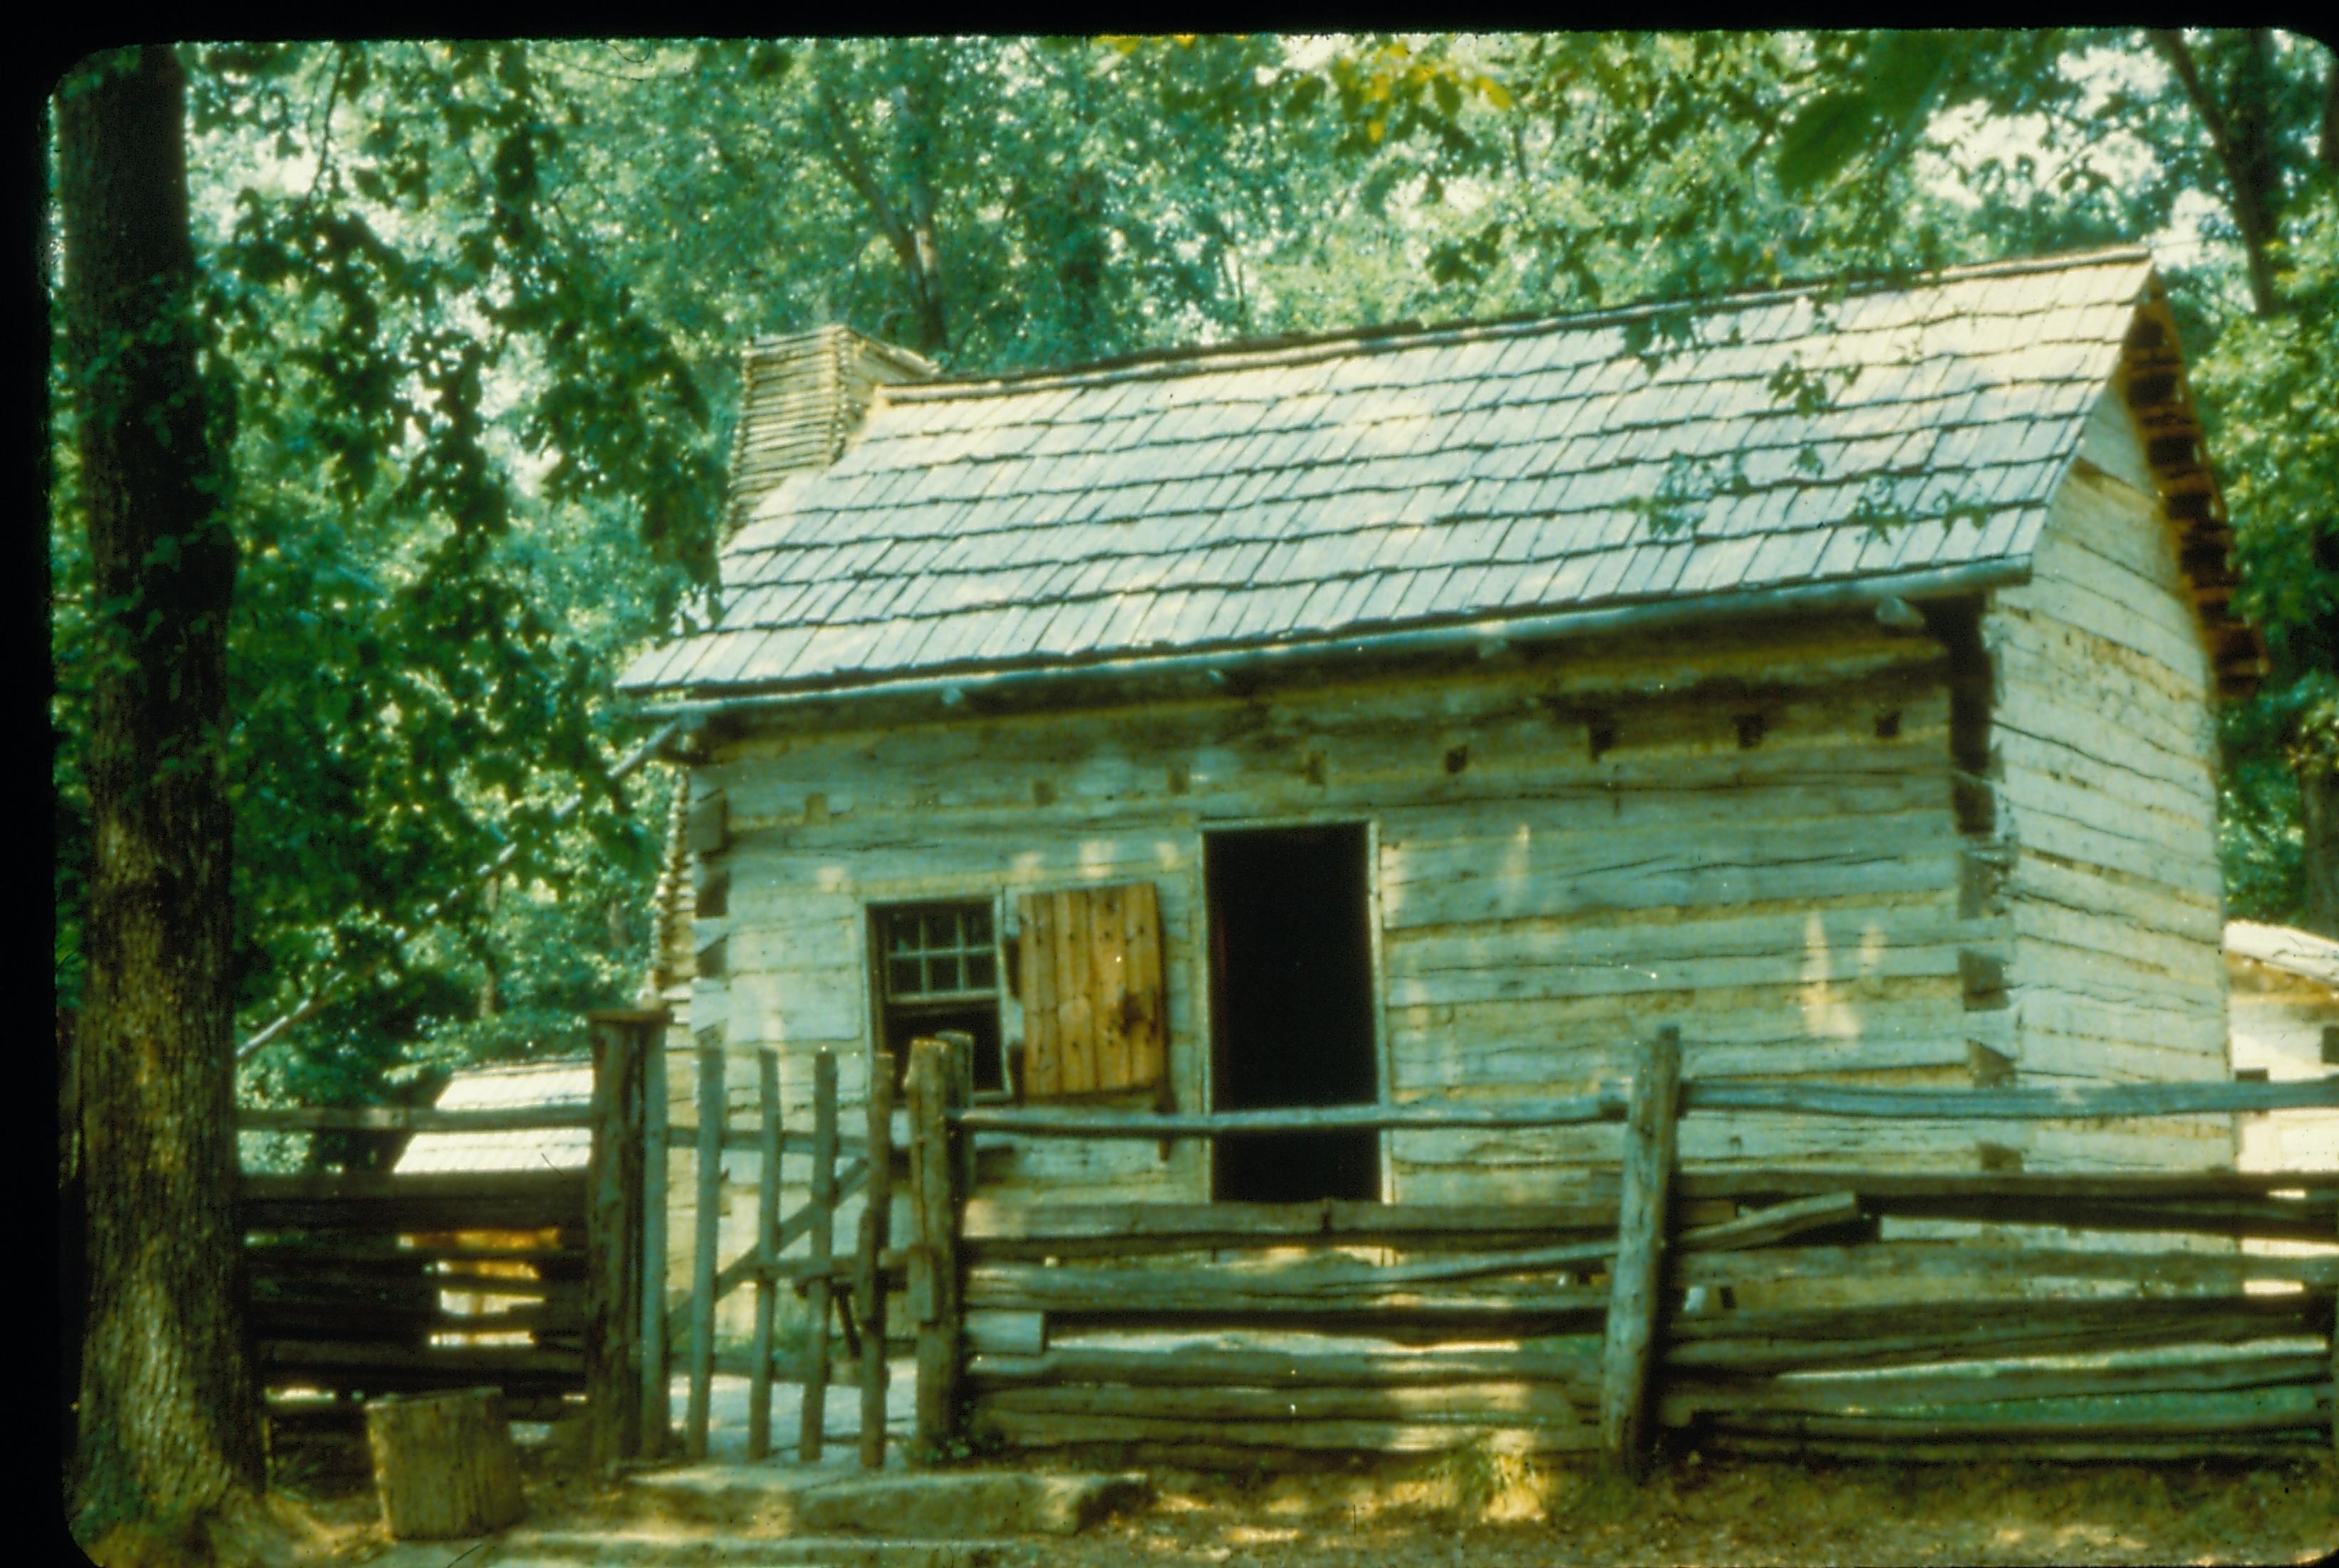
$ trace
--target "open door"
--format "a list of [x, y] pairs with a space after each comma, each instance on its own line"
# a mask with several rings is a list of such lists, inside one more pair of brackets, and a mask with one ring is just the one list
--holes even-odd
[[[1204, 838], [1214, 1050], [1213, 1109], [1234, 1110], [1374, 1103], [1378, 1098], [1365, 826], [1354, 825], [1213, 832]], [[1215, 1144], [1214, 1196], [1222, 1200], [1299, 1201], [1328, 1198], [1371, 1200], [1380, 1197], [1379, 1136], [1370, 1129], [1224, 1139]]]

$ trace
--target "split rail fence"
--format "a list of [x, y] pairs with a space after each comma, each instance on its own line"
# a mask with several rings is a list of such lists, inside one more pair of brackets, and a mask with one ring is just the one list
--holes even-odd
[[[1594, 1451], [1637, 1468], [1658, 1431], [1686, 1430], [1703, 1447], [1948, 1458], [1979, 1453], [2077, 1458], [2297, 1454], [2333, 1441], [2339, 1171], [2094, 1175], [1675, 1169], [1679, 1117], [1712, 1111], [1939, 1119], [2138, 1118], [2339, 1106], [2339, 1080], [2057, 1090], [1886, 1090], [1680, 1080], [1674, 1032], [1648, 1040], [1629, 1085], [1551, 1102], [1174, 1114], [972, 1105], [967, 1040], [918, 1041], [897, 1116], [893, 1059], [875, 1056], [856, 1133], [843, 1129], [834, 1059], [814, 1057], [810, 1129], [784, 1127], [776, 1053], [760, 1056], [754, 1120], [732, 1125], [720, 1048], [697, 1051], [695, 1126], [673, 1125], [661, 1048], [663, 1013], [597, 1019], [592, 1166], [567, 1176], [247, 1178], [247, 1249], [271, 1380], [375, 1391], [476, 1383], [586, 1394], [596, 1460], [660, 1456], [674, 1441], [668, 1376], [686, 1366], [686, 1454], [706, 1454], [719, 1299], [752, 1288], [748, 1453], [768, 1455], [780, 1290], [802, 1294], [800, 1458], [818, 1459], [836, 1336], [859, 1386], [861, 1462], [883, 1462], [888, 1333], [916, 1342], [916, 1453], [936, 1456], [962, 1438], [996, 1445], [1422, 1451], [1490, 1437], [1535, 1449]], [[1203, 1139], [1339, 1128], [1524, 1129], [1619, 1122], [1616, 1165], [1582, 1174], [1539, 1204], [1011, 1203], [974, 1194], [976, 1139]], [[246, 1112], [244, 1126], [426, 1130], [577, 1124], [577, 1112]], [[448, 1346], [435, 1293], [489, 1279], [519, 1307], [461, 1328], [524, 1330], [524, 1346]], [[725, 1151], [758, 1155], [757, 1224], [743, 1257], [717, 1257]], [[696, 1150], [690, 1288], [666, 1289], [669, 1153]], [[480, 1232], [547, 1231], [551, 1247], [506, 1258]], [[802, 1206], [784, 1213], [783, 1156], [810, 1157]], [[858, 1229], [841, 1235], [843, 1206], [859, 1201]]]
[[[1532, 1449], [1595, 1451], [1636, 1470], [1660, 1429], [1692, 1433], [1700, 1447], [1936, 1459], [2011, 1455], [2077, 1459], [2299, 1455], [2334, 1441], [2333, 1298], [2339, 1285], [2339, 1171], [2099, 1175], [1675, 1169], [1676, 1119], [1702, 1111], [1949, 1119], [2128, 1118], [2339, 1106], [2339, 1080], [2048, 1090], [1890, 1090], [1680, 1080], [1677, 1033], [1649, 1040], [1629, 1088], [1536, 1105], [1405, 1107], [1178, 1115], [972, 1107], [952, 1047], [921, 1041], [909, 1072], [912, 1238], [905, 1262], [919, 1349], [917, 1435], [930, 1453], [962, 1436], [993, 1445], [1419, 1451], [1496, 1436]], [[1157, 1203], [1011, 1205], [971, 1195], [972, 1138], [1208, 1139], [1335, 1128], [1512, 1128], [1621, 1121], [1619, 1161], [1539, 1205]], [[1684, 1311], [1689, 1293], [1736, 1305]]]

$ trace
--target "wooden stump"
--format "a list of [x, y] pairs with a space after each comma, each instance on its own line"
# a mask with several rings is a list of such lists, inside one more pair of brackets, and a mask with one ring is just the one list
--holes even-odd
[[519, 1472], [500, 1389], [479, 1388], [440, 1394], [380, 1396], [367, 1403], [366, 1419], [375, 1481], [388, 1530], [394, 1539], [451, 1539], [491, 1533], [518, 1520], [523, 1510]]

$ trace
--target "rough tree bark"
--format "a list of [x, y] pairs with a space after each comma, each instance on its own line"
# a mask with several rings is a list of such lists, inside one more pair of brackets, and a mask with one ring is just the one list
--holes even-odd
[[84, 1539], [111, 1524], [200, 1518], [264, 1484], [259, 1402], [242, 1338], [234, 1227], [230, 889], [231, 818], [219, 749], [226, 709], [224, 639], [235, 566], [198, 360], [183, 131], [184, 78], [169, 46], [145, 46], [95, 55], [64, 77], [54, 95], [68, 382], [74, 414], [101, 643], [87, 764], [94, 853], [86, 922], [87, 985], [79, 1033], [80, 1151], [87, 1214], [87, 1299], [75, 1469], [78, 1528]]
[[2322, 747], [2302, 746], [2297, 765], [2301, 789], [2303, 857], [2304, 867], [2304, 928], [2339, 940], [2339, 758]]

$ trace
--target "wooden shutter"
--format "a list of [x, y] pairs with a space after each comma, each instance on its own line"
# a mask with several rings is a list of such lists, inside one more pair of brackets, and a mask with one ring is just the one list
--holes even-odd
[[1148, 882], [1019, 895], [1020, 984], [1024, 1020], [1024, 1082], [1027, 1098], [1039, 1099], [1147, 1088], [1161, 1083], [1167, 1073], [1167, 1040], [1157, 892]]

